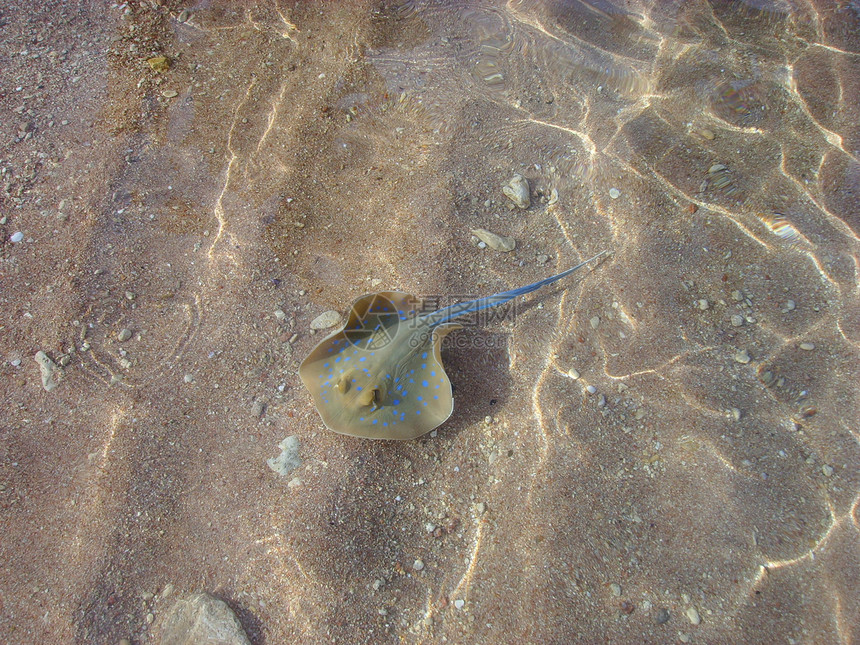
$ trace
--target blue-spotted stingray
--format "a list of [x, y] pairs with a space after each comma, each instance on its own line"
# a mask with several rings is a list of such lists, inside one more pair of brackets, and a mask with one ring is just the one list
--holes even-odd
[[363, 438], [401, 440], [414, 439], [434, 429], [447, 420], [453, 412], [452, 386], [442, 364], [441, 347], [443, 336], [461, 326], [452, 321], [467, 314], [499, 305], [562, 279], [605, 253], [604, 251], [568, 270], [532, 284], [475, 300], [456, 304], [428, 313], [422, 312], [422, 302], [413, 296], [400, 292], [382, 292], [363, 296], [354, 302], [345, 325], [320, 342], [302, 363], [299, 370], [300, 377], [312, 396], [316, 407], [326, 426], [337, 433]]

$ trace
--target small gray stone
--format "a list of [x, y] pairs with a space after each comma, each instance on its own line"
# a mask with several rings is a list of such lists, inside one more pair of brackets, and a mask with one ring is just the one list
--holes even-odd
[[341, 319], [341, 314], [337, 311], [331, 310], [323, 313], [316, 317], [310, 324], [310, 328], [315, 331], [327, 329], [333, 327], [339, 323]]
[[132, 331], [124, 327], [118, 334], [116, 339], [120, 342], [124, 342], [130, 339], [132, 335]]
[[750, 363], [751, 359], [746, 349], [742, 349], [744, 350], [739, 350], [735, 353], [734, 358], [735, 361], [742, 364], [746, 364]]
[[253, 403], [252, 408], [252, 417], [258, 419], [262, 417], [266, 409], [266, 400], [258, 400]]
[[611, 199], [616, 199], [620, 196], [621, 192], [616, 188], [610, 188], [609, 191], [609, 195]]
[[661, 608], [657, 613], [655, 619], [658, 624], [664, 624], [669, 621], [670, 617], [670, 612], [665, 608]]
[[22, 241], [24, 237], [23, 233], [21, 232], [14, 232], [10, 237], [10, 241], [13, 243], [18, 243]]
[[160, 645], [196, 645], [206, 643], [222, 645], [251, 645], [237, 617], [226, 603], [204, 592], [200, 592], [178, 600], [164, 616], [161, 627]]
[[267, 460], [268, 466], [275, 472], [284, 477], [301, 465], [301, 460], [299, 456], [299, 439], [295, 436], [287, 436], [279, 445], [282, 451], [280, 455]]

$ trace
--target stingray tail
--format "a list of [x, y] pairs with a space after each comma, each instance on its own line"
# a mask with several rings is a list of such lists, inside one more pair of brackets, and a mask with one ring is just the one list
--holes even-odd
[[605, 254], [606, 250], [601, 252], [585, 261], [563, 272], [526, 286], [502, 292], [472, 301], [452, 305], [421, 317], [432, 327], [436, 327], [458, 317], [471, 313], [503, 304], [519, 296], [530, 293], [542, 287], [553, 283], [569, 275], [580, 268]]

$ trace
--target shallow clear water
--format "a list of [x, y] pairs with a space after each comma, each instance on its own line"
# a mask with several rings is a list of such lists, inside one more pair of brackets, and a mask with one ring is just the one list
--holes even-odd
[[[860, 446], [858, 442], [858, 228], [860, 224], [860, 7], [851, 2], [541, 2], [244, 3], [12, 4], [2, 12], [0, 257], [3, 420], [0, 424], [0, 642], [161, 642], [173, 602], [202, 589], [228, 601], [253, 643], [535, 642], [850, 643], [858, 638]], [[323, 336], [310, 331], [311, 320], [368, 292], [400, 290], [446, 305], [540, 280], [606, 248], [612, 257], [451, 336], [444, 363], [454, 387], [454, 414], [431, 435], [406, 443], [364, 441], [327, 432], [297, 374], [298, 365]], [[297, 437], [302, 465], [283, 478], [266, 466], [286, 436]], [[476, 246], [470, 231], [480, 227], [517, 241], [509, 254]], [[528, 180], [531, 206], [518, 210], [501, 191], [516, 172]], [[45, 391], [34, 355], [40, 349], [61, 366], [56, 389]]]

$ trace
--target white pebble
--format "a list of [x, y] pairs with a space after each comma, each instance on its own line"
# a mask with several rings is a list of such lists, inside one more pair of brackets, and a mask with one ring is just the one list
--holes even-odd
[[194, 380], [194, 376], [189, 373], [184, 375], [184, 382], [187, 383], [192, 383]]
[[594, 394], [596, 391], [596, 387], [592, 385], [588, 385], [586, 388], [587, 392], [591, 394]]
[[454, 604], [455, 608], [459, 610], [463, 608], [466, 602], [462, 599], [455, 599]]
[[811, 351], [815, 349], [815, 345], [813, 343], [805, 342], [799, 345], [800, 349], [807, 351]]
[[691, 624], [695, 625], [699, 625], [701, 621], [700, 615], [699, 614], [695, 607], [689, 607], [686, 612], [687, 617]]
[[612, 187], [614, 188], [610, 188], [609, 193], [610, 198], [615, 199], [619, 197], [621, 193], [619, 189]]
[[567, 374], [571, 379], [576, 380], [580, 378], [580, 373], [575, 368], [571, 368], [568, 372]]
[[24, 236], [22, 232], [16, 232], [10, 236], [10, 241], [14, 243], [17, 243], [22, 241]]
[[423, 570], [425, 566], [424, 562], [420, 559], [416, 559], [413, 564], [413, 568], [415, 571], [419, 571]]
[[740, 350], [735, 354], [734, 359], [737, 362], [743, 364], [748, 364], [751, 360], [751, 358], [746, 349]]
[[316, 317], [310, 324], [311, 330], [322, 330], [330, 328], [338, 324], [341, 320], [341, 316], [339, 312], [332, 310], [323, 313]]

